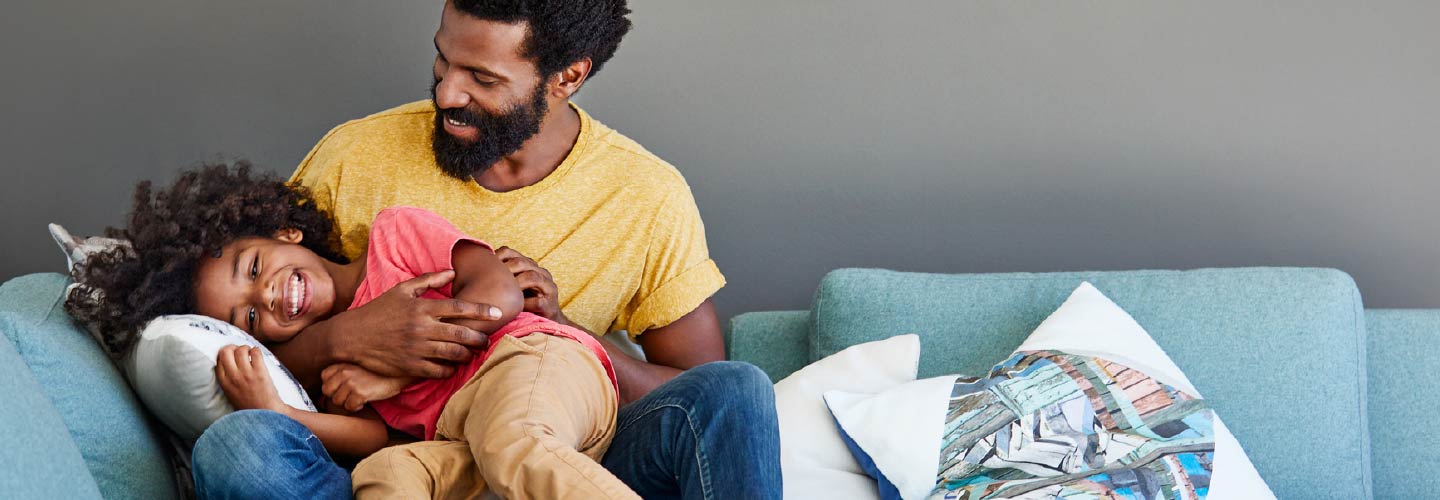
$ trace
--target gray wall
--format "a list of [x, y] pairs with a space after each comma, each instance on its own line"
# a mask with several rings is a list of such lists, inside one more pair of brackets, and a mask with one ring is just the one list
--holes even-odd
[[[815, 283], [826, 270], [850, 265], [947, 272], [1031, 271], [1277, 265], [1339, 267], [1354, 275], [1371, 307], [1440, 307], [1440, 227], [1433, 200], [1440, 171], [1440, 36], [1434, 28], [1440, 5], [1432, 2], [1294, 2], [1288, 7], [1241, 2], [1135, 2], [632, 0], [636, 29], [604, 72], [581, 92], [581, 105], [679, 167], [695, 189], [715, 257], [731, 282], [718, 298], [722, 312], [807, 307]], [[0, 187], [0, 234], [7, 235], [0, 277], [59, 268], [61, 260], [45, 237], [44, 223], [54, 220], [88, 232], [119, 221], [132, 181], [164, 177], [201, 159], [243, 157], [287, 173], [326, 129], [341, 121], [424, 95], [439, 2], [378, 0], [335, 2], [149, 0], [126, 2], [31, 2], [0, 20], [3, 67], [5, 181]]]

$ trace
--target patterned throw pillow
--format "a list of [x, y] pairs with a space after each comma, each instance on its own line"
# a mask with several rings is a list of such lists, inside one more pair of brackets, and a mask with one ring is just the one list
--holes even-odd
[[881, 497], [910, 499], [1075, 498], [1191, 499], [1196, 498], [1274, 498], [1232, 436], [1183, 374], [1129, 315], [1086, 282], [1017, 351], [982, 378], [947, 376], [916, 381], [873, 396], [827, 391], [825, 400], [858, 462], [877, 480]]

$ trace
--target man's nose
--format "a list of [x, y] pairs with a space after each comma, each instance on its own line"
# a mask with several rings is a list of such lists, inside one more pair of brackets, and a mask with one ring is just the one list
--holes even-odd
[[468, 94], [461, 89], [459, 84], [457, 83], [461, 77], [457, 75], [453, 77], [445, 76], [436, 84], [436, 103], [440, 109], [463, 109], [470, 105], [470, 98]]

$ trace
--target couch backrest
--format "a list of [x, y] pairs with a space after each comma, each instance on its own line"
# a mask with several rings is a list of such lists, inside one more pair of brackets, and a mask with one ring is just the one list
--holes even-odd
[[[27, 457], [34, 464], [49, 464], [67, 476], [64, 480], [81, 492], [95, 489], [106, 498], [164, 499], [178, 496], [166, 443], [118, 370], [89, 335], [75, 325], [63, 309], [63, 294], [69, 280], [60, 274], [38, 274], [16, 278], [0, 286], [0, 331], [21, 362], [13, 363], [1, 352], [4, 377], [30, 378], [34, 384], [24, 385], [5, 383], [0, 395], [7, 410], [0, 411], [0, 422], [29, 415], [33, 427], [66, 429], [69, 439], [60, 440], [54, 432], [4, 443], [17, 446], [4, 452]], [[12, 469], [7, 458], [0, 483], [30, 479], [10, 476], [28, 473], [22, 469]], [[72, 461], [70, 456], [77, 448], [87, 472], [66, 469]], [[43, 495], [54, 498], [82, 498], [96, 495], [78, 494], [74, 495]], [[8, 425], [0, 435], [21, 433]]]
[[1372, 445], [1372, 464], [1375, 498], [1434, 498], [1440, 490], [1440, 476], [1432, 472], [1440, 469], [1440, 429], [1435, 424], [1440, 411], [1440, 385], [1426, 370], [1435, 363], [1435, 355], [1440, 348], [1440, 310], [1367, 310], [1366, 324], [1368, 339], [1368, 404]]
[[1366, 341], [1362, 303], [1352, 279], [1341, 271], [1321, 269], [1257, 268], [1184, 271], [1140, 271], [1028, 274], [927, 274], [857, 269], [838, 270], [824, 277], [813, 302], [809, 360], [818, 359], [852, 345], [905, 333], [919, 333], [922, 345], [921, 377], [951, 373], [982, 374], [1009, 353], [1083, 281], [1089, 281], [1132, 315], [1155, 339], [1211, 402], [1247, 451], [1259, 471], [1280, 498], [1371, 498], [1371, 485], [1366, 403]]

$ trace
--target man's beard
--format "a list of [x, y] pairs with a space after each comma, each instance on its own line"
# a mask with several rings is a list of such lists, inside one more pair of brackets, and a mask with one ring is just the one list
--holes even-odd
[[[458, 179], [467, 180], [479, 176], [504, 157], [519, 150], [525, 142], [539, 132], [541, 123], [548, 110], [548, 104], [545, 98], [545, 86], [542, 81], [532, 94], [529, 102], [512, 106], [502, 114], [496, 115], [484, 111], [473, 113], [465, 109], [440, 109], [436, 100], [436, 83], [431, 85], [432, 101], [437, 109], [432, 140], [432, 148], [437, 165], [447, 174]], [[444, 122], [448, 118], [470, 125], [479, 130], [478, 140], [468, 142], [454, 136], [444, 130]]]

